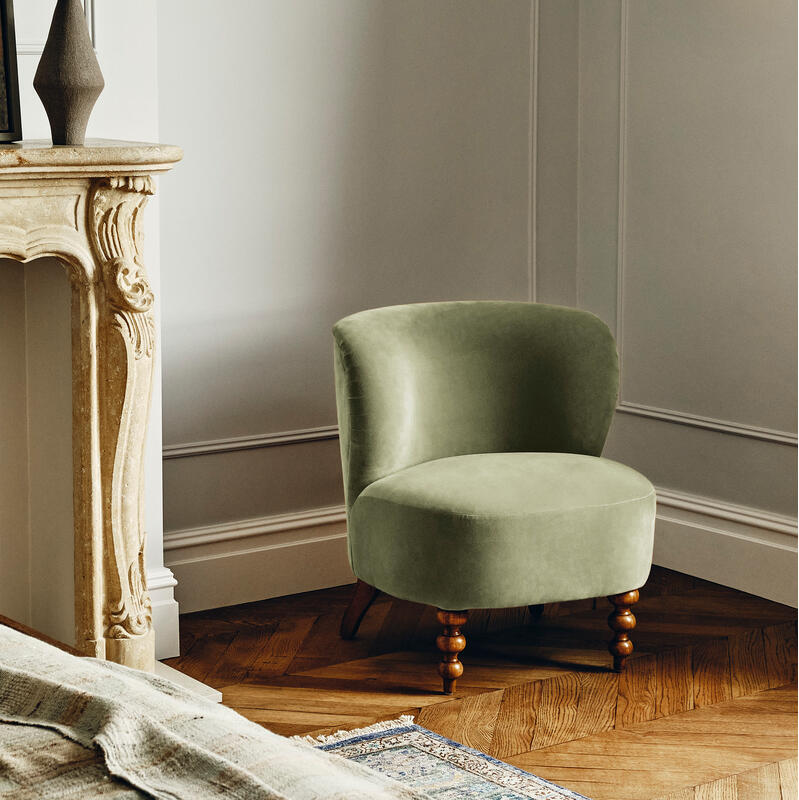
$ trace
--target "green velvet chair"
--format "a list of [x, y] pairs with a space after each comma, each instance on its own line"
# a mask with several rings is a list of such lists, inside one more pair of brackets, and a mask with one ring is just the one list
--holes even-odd
[[608, 620], [614, 634], [609, 646], [615, 671], [621, 671], [633, 648], [629, 635], [636, 622], [630, 610], [651, 568], [656, 493], [648, 480], [631, 468], [600, 457], [618, 397], [618, 358], [613, 338], [605, 323], [585, 311], [539, 304], [479, 301], [415, 304], [364, 311], [340, 320], [334, 327], [336, 390], [348, 524], [349, 558], [358, 583], [342, 624], [342, 637], [352, 638], [378, 590], [398, 598], [436, 606], [443, 633], [437, 638], [445, 693], [451, 693], [464, 669], [458, 658], [466, 643], [461, 630], [470, 609], [530, 606], [535, 615], [547, 603], [607, 595], [615, 607]]

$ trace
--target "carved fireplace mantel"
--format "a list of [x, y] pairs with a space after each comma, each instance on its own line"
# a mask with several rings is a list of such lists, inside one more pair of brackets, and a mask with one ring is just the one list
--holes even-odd
[[76, 647], [86, 654], [149, 670], [154, 667], [154, 639], [144, 566], [143, 491], [143, 451], [150, 402], [155, 334], [152, 306], [154, 299], [140, 255], [142, 211], [154, 189], [151, 175], [168, 171], [183, 155], [175, 146], [89, 139], [84, 147], [54, 147], [48, 142], [30, 142], [0, 147], [0, 256], [24, 261], [46, 256], [56, 256], [67, 268], [72, 289], [73, 453]]

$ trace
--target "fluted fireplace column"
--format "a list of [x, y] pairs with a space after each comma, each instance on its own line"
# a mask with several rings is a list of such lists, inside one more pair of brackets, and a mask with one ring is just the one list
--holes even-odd
[[142, 211], [154, 189], [151, 175], [168, 171], [183, 155], [177, 146], [89, 139], [84, 147], [54, 147], [42, 141], [0, 147], [0, 256], [24, 261], [54, 255], [66, 266], [72, 289], [73, 454], [76, 647], [86, 654], [151, 671], [154, 665], [154, 639], [144, 566], [143, 489], [143, 452], [151, 392], [155, 330], [152, 310], [153, 296], [140, 255]]

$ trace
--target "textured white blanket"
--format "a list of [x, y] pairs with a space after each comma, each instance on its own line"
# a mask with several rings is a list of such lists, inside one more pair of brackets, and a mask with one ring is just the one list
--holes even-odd
[[426, 797], [355, 763], [272, 733], [222, 706], [211, 703], [164, 679], [105, 662], [75, 657], [0, 624], [0, 797], [5, 798], [137, 798], [261, 800], [422, 800]]

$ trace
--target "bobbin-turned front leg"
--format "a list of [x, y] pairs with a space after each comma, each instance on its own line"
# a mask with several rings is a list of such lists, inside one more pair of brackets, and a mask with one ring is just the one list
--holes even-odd
[[608, 618], [609, 627], [614, 631], [614, 636], [608, 644], [608, 649], [613, 657], [613, 671], [622, 672], [625, 667], [626, 660], [633, 652], [633, 644], [628, 635], [636, 626], [636, 619], [632, 612], [630, 607], [639, 601], [639, 590], [633, 590], [628, 592], [607, 597], [615, 608]]
[[442, 652], [442, 659], [439, 665], [438, 670], [443, 682], [443, 692], [450, 695], [455, 691], [456, 681], [463, 673], [463, 666], [459, 660], [459, 653], [463, 651], [466, 645], [466, 640], [460, 629], [468, 620], [468, 611], [445, 611], [438, 608], [437, 613], [438, 622], [443, 626], [443, 633], [436, 638], [437, 647]]

